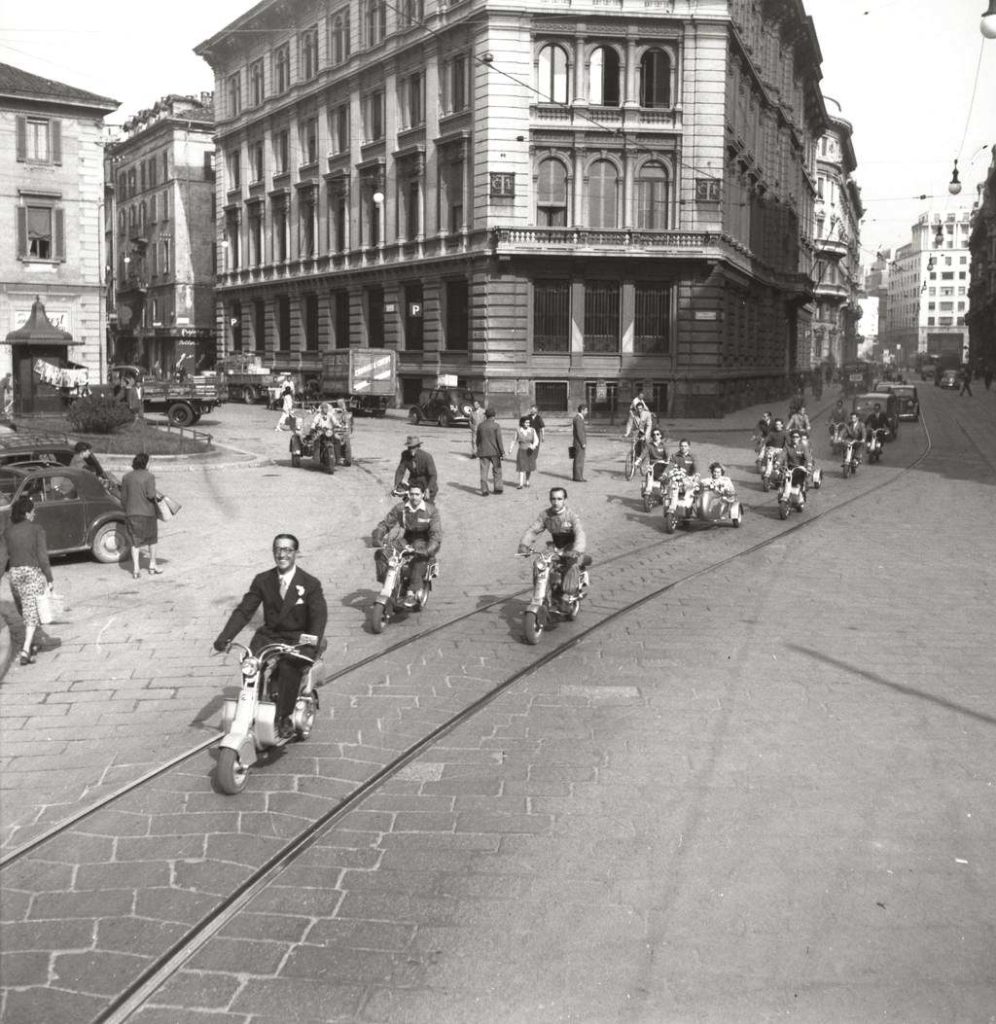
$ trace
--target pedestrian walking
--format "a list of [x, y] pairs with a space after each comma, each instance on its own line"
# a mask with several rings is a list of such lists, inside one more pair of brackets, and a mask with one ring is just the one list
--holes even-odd
[[161, 575], [163, 570], [157, 565], [156, 546], [158, 539], [158, 525], [155, 502], [157, 492], [154, 475], [148, 470], [149, 455], [145, 453], [139, 453], [132, 460], [132, 470], [123, 477], [121, 483], [121, 500], [125, 512], [131, 550], [134, 580], [140, 577], [142, 547], [148, 551], [148, 575]]
[[274, 429], [277, 431], [283, 430], [285, 423], [289, 430], [294, 428], [293, 412], [294, 408], [294, 394], [292, 385], [288, 383], [284, 388], [281, 394], [280, 402], [281, 406], [281, 412], [277, 424]]
[[530, 486], [531, 473], [536, 470], [539, 441], [537, 433], [528, 414], [520, 418], [513, 443], [516, 447], [516, 468], [518, 475], [517, 489]]
[[582, 403], [578, 408], [577, 412], [572, 421], [572, 480], [576, 482], [587, 482], [584, 473], [586, 445], [586, 419], [588, 411], [588, 406]]
[[500, 425], [497, 421], [494, 408], [488, 408], [485, 414], [485, 419], [478, 429], [477, 438], [477, 447], [480, 469], [480, 492], [482, 496], [489, 496], [489, 472], [493, 480], [494, 494], [503, 494], [502, 461], [505, 455]]
[[538, 442], [537, 445], [537, 451], [545, 439], [545, 422], [538, 409], [537, 405], [533, 403], [526, 414], [530, 420], [530, 424], [536, 433]]
[[962, 367], [960, 376], [961, 380], [961, 387], [959, 391], [959, 397], [966, 393], [970, 397], [974, 397], [971, 388], [972, 371], [970, 366], [966, 365]]
[[418, 436], [409, 435], [406, 440], [406, 446], [402, 452], [395, 475], [394, 486], [397, 491], [405, 485], [409, 486], [417, 483], [426, 493], [430, 502], [435, 502], [438, 489], [437, 473], [433, 457], [422, 449], [422, 442]]
[[54, 585], [44, 528], [34, 522], [35, 510], [33, 499], [27, 495], [23, 495], [11, 506], [10, 523], [5, 532], [3, 544], [6, 548], [4, 561], [9, 560], [11, 589], [24, 624], [25, 633], [19, 660], [20, 665], [34, 663], [36, 652], [58, 646], [58, 642], [42, 633], [36, 636], [40, 621], [36, 598], [53, 590]]
[[477, 430], [480, 425], [485, 419], [485, 412], [479, 400], [473, 399], [472, 409], [468, 417], [468, 421], [470, 433], [471, 449], [471, 458], [477, 458]]

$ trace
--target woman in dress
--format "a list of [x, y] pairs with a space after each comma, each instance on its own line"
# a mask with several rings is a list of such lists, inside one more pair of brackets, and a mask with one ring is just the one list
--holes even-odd
[[10, 523], [4, 537], [9, 557], [11, 587], [20, 610], [25, 628], [25, 635], [19, 660], [21, 665], [34, 663], [36, 652], [50, 640], [42, 635], [35, 643], [35, 633], [40, 623], [36, 598], [53, 589], [53, 579], [48, 556], [44, 529], [34, 522], [35, 514], [34, 502], [30, 496], [22, 495], [12, 506]]
[[158, 524], [155, 505], [156, 487], [154, 476], [147, 469], [149, 458], [147, 453], [138, 453], [132, 461], [133, 469], [122, 478], [121, 485], [121, 499], [126, 516], [133, 566], [133, 579], [139, 579], [141, 566], [141, 548], [147, 548], [149, 561], [148, 574], [157, 576], [163, 572], [157, 565], [156, 548], [158, 537]]
[[537, 458], [537, 452], [539, 441], [538, 436], [531, 422], [531, 418], [527, 415], [519, 419], [515, 440], [517, 446], [516, 459], [516, 467], [518, 474], [518, 481], [517, 489], [530, 486], [530, 479], [532, 472], [536, 470]]

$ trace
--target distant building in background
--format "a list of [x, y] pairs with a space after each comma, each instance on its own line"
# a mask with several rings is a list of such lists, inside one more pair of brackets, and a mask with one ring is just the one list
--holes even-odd
[[912, 240], [898, 248], [889, 269], [888, 321], [880, 336], [890, 350], [903, 352], [898, 362], [913, 366], [919, 355], [956, 355], [967, 358], [968, 332], [966, 317], [968, 312], [970, 209], [965, 203], [952, 204], [922, 213], [912, 228]]
[[[105, 263], [101, 211], [103, 196], [102, 119], [117, 108], [119, 102], [0, 63], [0, 189], [5, 197], [0, 206], [0, 343], [8, 333], [26, 325], [36, 296], [40, 297], [50, 322], [70, 334], [69, 361], [87, 369], [93, 382], [102, 380], [105, 330], [103, 287]], [[11, 346], [0, 345], [0, 376], [13, 371]], [[28, 381], [14, 380], [18, 389], [26, 394]], [[25, 361], [17, 372], [32, 372], [30, 362]]]
[[857, 324], [862, 314], [858, 299], [862, 296], [859, 223], [864, 213], [858, 186], [851, 176], [856, 168], [856, 159], [851, 139], [853, 130], [852, 124], [841, 116], [839, 103], [826, 97], [829, 126], [820, 139], [816, 151], [816, 176], [817, 192], [814, 207], [814, 224], [815, 290], [811, 364], [837, 367], [856, 358], [858, 341]]
[[213, 94], [205, 92], [198, 97], [167, 95], [123, 124], [124, 137], [107, 146], [105, 218], [111, 288], [108, 295], [109, 345], [113, 363], [138, 364], [150, 373], [166, 377], [181, 369], [189, 372], [214, 366], [216, 346], [214, 295], [215, 249], [215, 199]]
[[[242, 350], [302, 376], [319, 372], [323, 352], [353, 346], [391, 347], [399, 352], [400, 403], [409, 405], [440, 376], [454, 377], [504, 412], [518, 411], [535, 400], [545, 411], [564, 413], [584, 400], [597, 418], [617, 414], [642, 387], [660, 412], [707, 416], [785, 392], [788, 377], [810, 367], [816, 143], [827, 126], [815, 29], [801, 2], [667, 0], [630, 11], [595, 0], [537, 8], [491, 0], [296, 4], [264, 0], [195, 49], [214, 69], [218, 146], [219, 354]], [[854, 238], [847, 207], [845, 251]]]
[[992, 149], [992, 161], [985, 178], [978, 190], [978, 201], [972, 217], [972, 228], [969, 241], [970, 263], [969, 310], [967, 316], [969, 328], [969, 355], [973, 368], [996, 371], [996, 145]]
[[888, 316], [889, 270], [892, 257], [891, 250], [887, 249], [878, 252], [866, 274], [864, 284], [865, 298], [860, 302], [865, 312], [862, 321], [862, 332], [866, 340], [873, 344], [873, 360], [895, 363], [897, 354], [891, 351], [884, 337]]

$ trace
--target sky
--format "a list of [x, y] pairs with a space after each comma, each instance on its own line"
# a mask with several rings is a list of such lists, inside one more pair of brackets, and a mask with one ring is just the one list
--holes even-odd
[[[870, 262], [877, 251], [909, 242], [911, 224], [927, 207], [947, 211], [973, 201], [996, 143], [996, 40], [984, 40], [978, 28], [984, 0], [802, 0], [815, 23], [822, 53], [823, 93], [840, 103], [840, 114], [854, 125], [853, 143], [858, 164], [854, 177], [861, 188], [866, 211], [860, 235], [865, 261]], [[0, 14], [0, 62], [120, 100], [122, 106], [105, 120], [116, 125], [168, 93], [194, 94], [214, 88], [210, 67], [191, 50], [255, 5], [255, 0], [172, 0], [165, 6], [148, 6], [154, 15], [143, 24], [133, 0], [46, 0], [36, 4], [3, 4]], [[956, 201], [947, 191], [955, 158], [959, 160], [963, 191]]]

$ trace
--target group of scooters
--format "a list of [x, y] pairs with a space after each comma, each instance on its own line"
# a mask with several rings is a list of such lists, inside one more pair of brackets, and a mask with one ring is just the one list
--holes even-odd
[[[756, 463], [761, 476], [762, 487], [763, 491], [777, 490], [779, 517], [785, 521], [793, 511], [802, 512], [805, 508], [807, 491], [810, 481], [810, 472], [803, 466], [796, 466], [788, 469], [781, 450], [770, 446], [762, 445], [757, 453]], [[822, 469], [814, 466], [811, 476], [812, 487], [818, 490], [822, 484]]]

